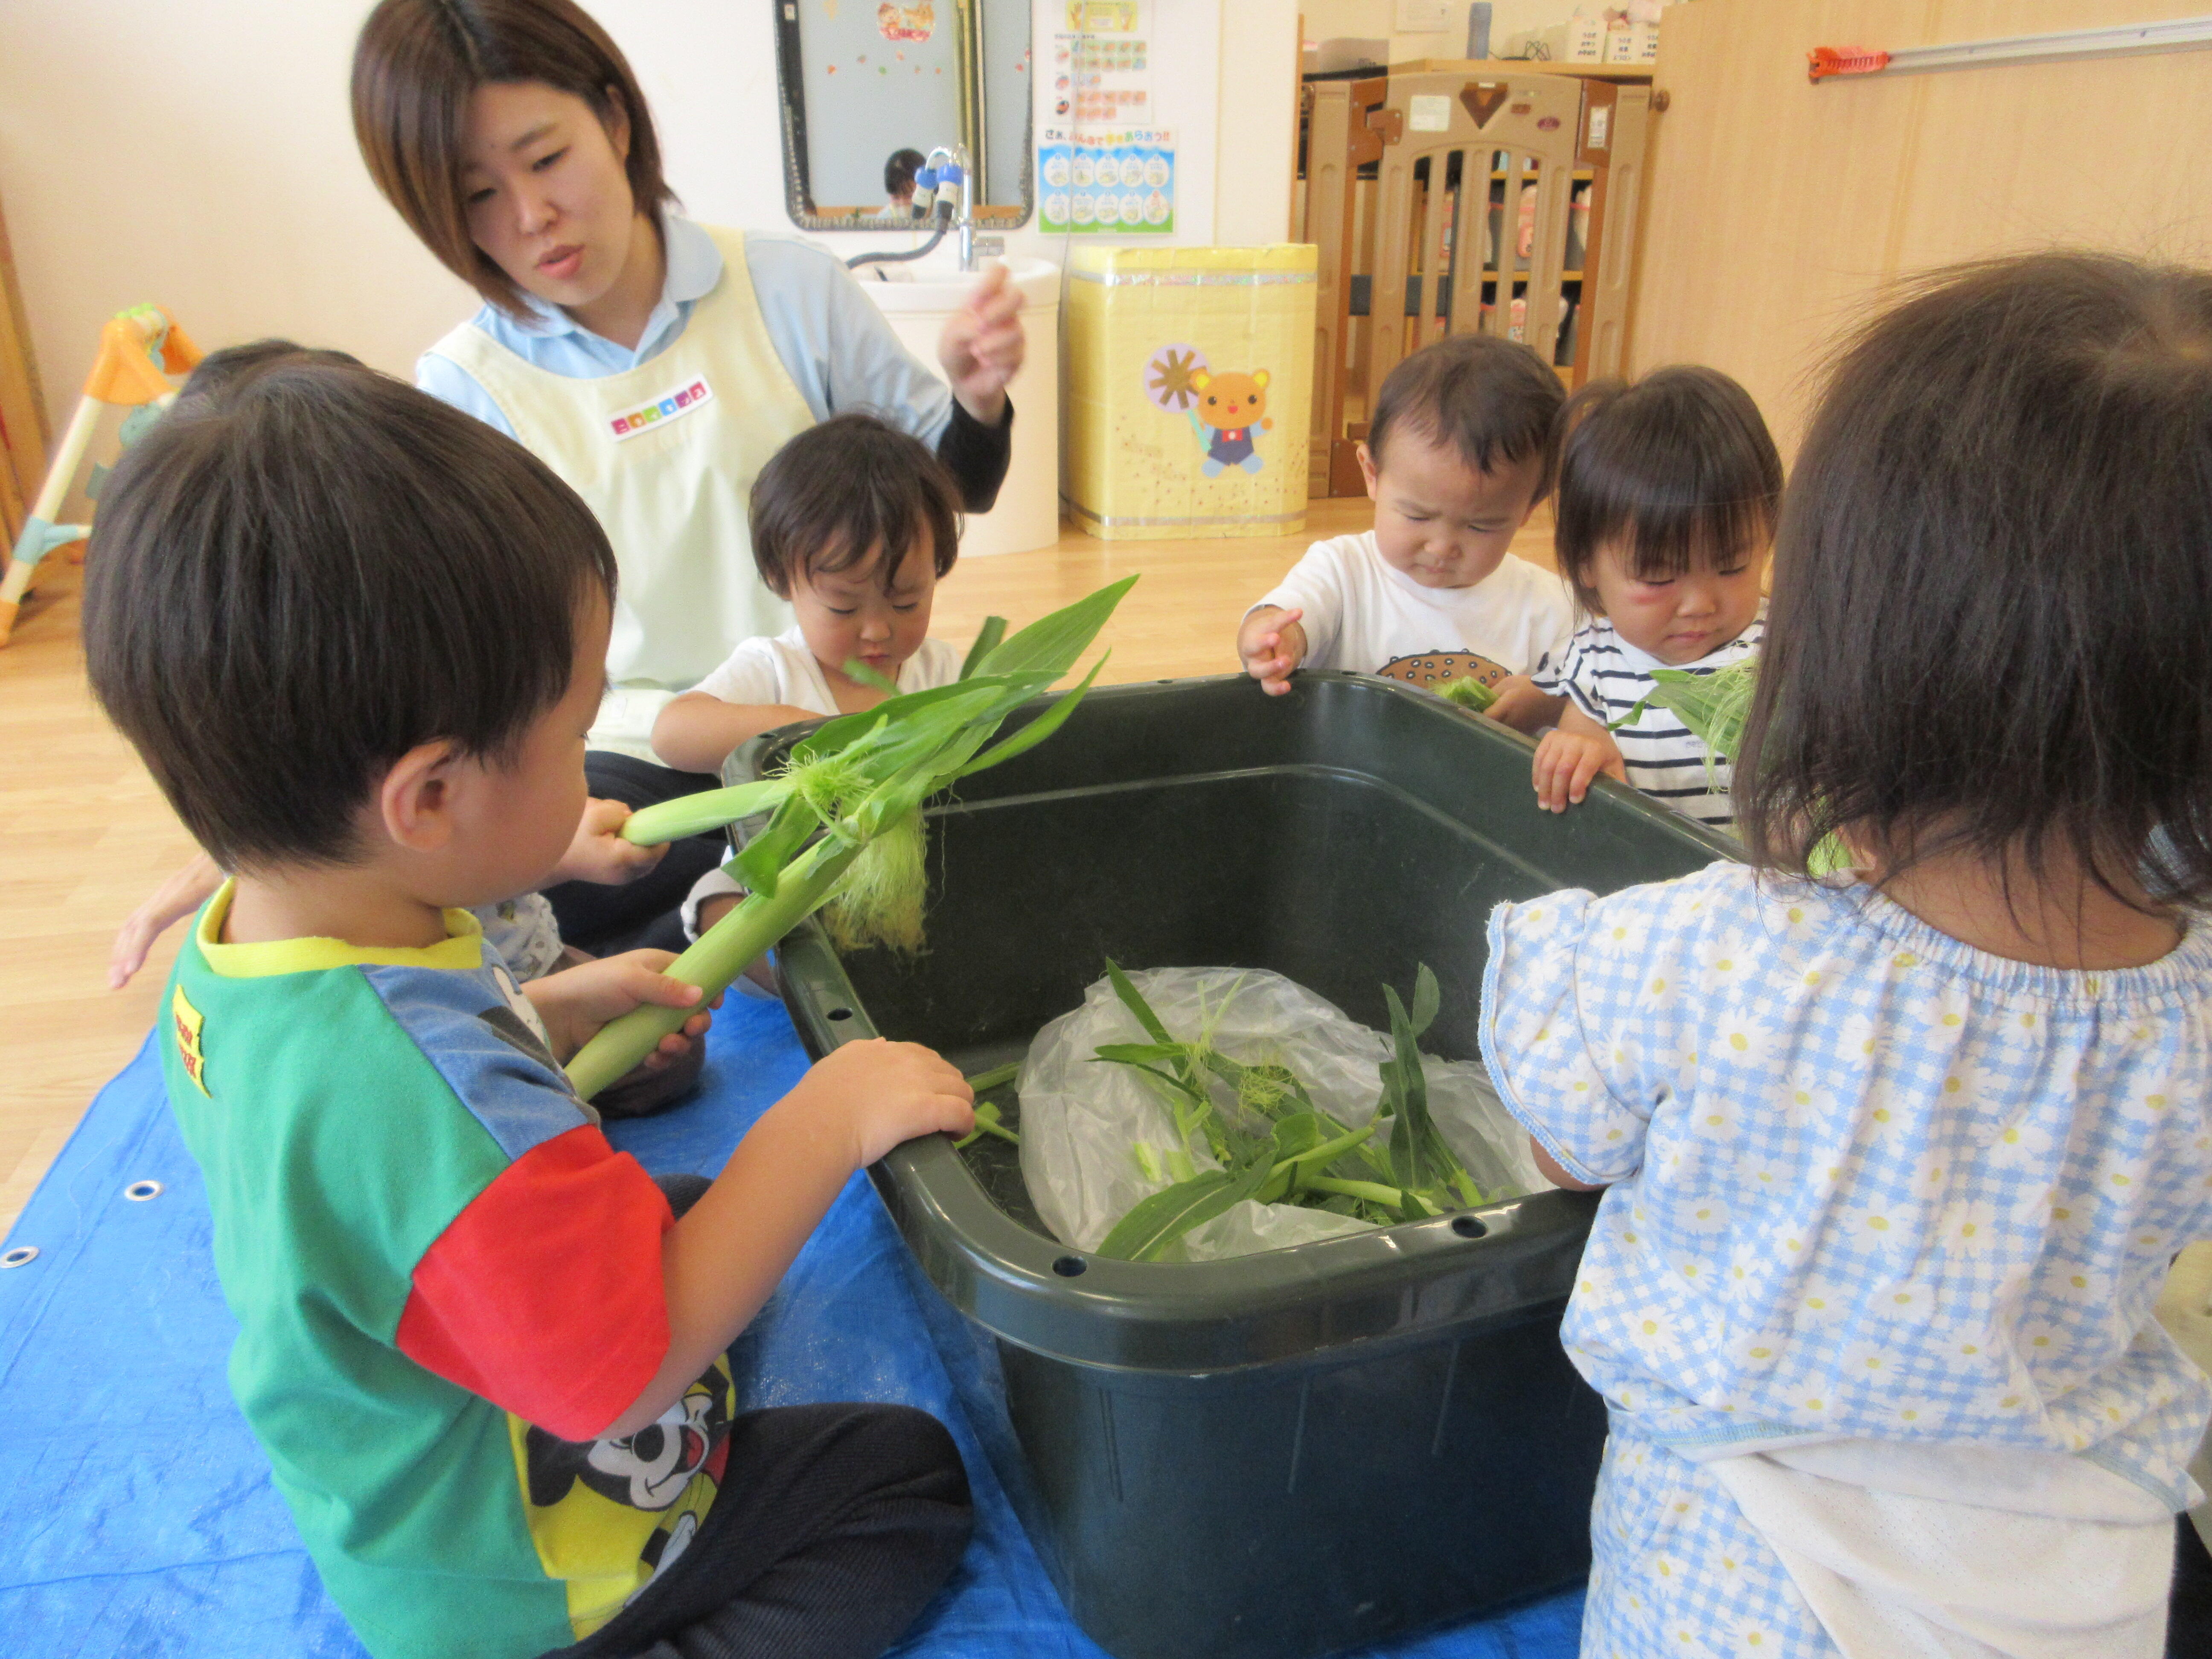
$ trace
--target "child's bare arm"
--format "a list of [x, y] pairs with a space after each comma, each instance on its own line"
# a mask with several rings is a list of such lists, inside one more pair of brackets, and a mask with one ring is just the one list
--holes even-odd
[[1557, 724], [1569, 704], [1565, 697], [1546, 695], [1527, 675], [1511, 675], [1498, 684], [1495, 700], [1484, 713], [1489, 718], [1531, 736], [1546, 726]]
[[1603, 1184], [1582, 1181], [1566, 1172], [1534, 1137], [1530, 1136], [1529, 1144], [1535, 1162], [1540, 1172], [1559, 1188], [1569, 1191], [1585, 1192], [1603, 1190]]
[[681, 771], [715, 773], [738, 745], [763, 732], [795, 722], [818, 719], [814, 712], [788, 705], [729, 703], [704, 692], [689, 692], [674, 698], [657, 716], [652, 735], [652, 746], [663, 763]]
[[1601, 773], [1626, 783], [1625, 764], [1618, 746], [1603, 726], [1571, 705], [1561, 713], [1558, 726], [1540, 742], [1533, 764], [1532, 781], [1540, 807], [1559, 813], [1584, 799], [1591, 782]]
[[661, 1254], [671, 1342], [659, 1370], [629, 1408], [603, 1432], [611, 1438], [632, 1434], [656, 1419], [738, 1334], [763, 1304], [851, 1175], [908, 1139], [937, 1131], [964, 1133], [973, 1126], [972, 1091], [957, 1068], [925, 1047], [878, 1040], [847, 1043], [821, 1061], [745, 1135], [712, 1186], [664, 1237]]
[[1238, 629], [1237, 652], [1246, 672], [1258, 680], [1270, 695], [1279, 695], [1288, 690], [1287, 678], [1308, 653], [1308, 640], [1302, 624], [1303, 610], [1262, 606], [1250, 612]]
[[142, 968], [155, 940], [174, 922], [195, 912], [222, 884], [224, 872], [204, 853], [197, 853], [190, 862], [166, 881], [125, 920], [112, 947], [108, 983], [111, 989], [119, 989]]

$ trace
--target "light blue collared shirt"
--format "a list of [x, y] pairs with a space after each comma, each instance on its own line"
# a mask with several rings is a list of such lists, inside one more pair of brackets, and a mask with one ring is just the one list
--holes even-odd
[[[879, 311], [836, 256], [792, 236], [747, 234], [746, 264], [758, 307], [776, 356], [817, 421], [842, 410], [867, 409], [934, 447], [951, 417], [951, 391], [906, 349]], [[567, 378], [594, 379], [625, 371], [653, 359], [679, 339], [697, 302], [720, 283], [724, 264], [722, 252], [699, 226], [678, 214], [663, 214], [666, 269], [662, 293], [634, 350], [592, 332], [554, 305], [525, 293], [529, 318], [520, 322], [487, 302], [472, 319], [474, 325], [537, 368]], [[514, 438], [513, 425], [477, 380], [458, 363], [433, 351], [417, 359], [417, 384], [422, 389]]]

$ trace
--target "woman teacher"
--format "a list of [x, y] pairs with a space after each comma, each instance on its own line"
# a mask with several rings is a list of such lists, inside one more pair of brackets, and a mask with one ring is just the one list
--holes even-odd
[[[374, 181], [427, 247], [485, 301], [419, 361], [419, 385], [516, 438], [549, 464], [595, 511], [614, 546], [622, 577], [607, 664], [610, 687], [586, 759], [592, 793], [641, 805], [717, 782], [659, 766], [647, 744], [659, 708], [720, 662], [739, 638], [783, 632], [792, 613], [759, 580], [750, 553], [745, 504], [756, 472], [790, 436], [839, 410], [866, 407], [931, 444], [960, 482], [969, 511], [988, 510], [1008, 465], [1012, 410], [1005, 388], [1024, 360], [1018, 296], [995, 270], [944, 331], [939, 355], [949, 386], [908, 354], [838, 259], [795, 238], [712, 229], [675, 211], [649, 110], [623, 53], [572, 0], [381, 0], [364, 25], [353, 60], [352, 102], [356, 137]], [[632, 888], [570, 884], [551, 894], [565, 939], [588, 950], [616, 949], [678, 901], [697, 875], [726, 855], [718, 839], [681, 847]]]

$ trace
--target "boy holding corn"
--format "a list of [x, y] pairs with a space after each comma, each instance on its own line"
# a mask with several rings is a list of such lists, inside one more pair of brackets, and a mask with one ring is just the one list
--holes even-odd
[[862, 1659], [893, 1640], [953, 1568], [971, 1524], [965, 1474], [943, 1426], [907, 1407], [811, 1406], [738, 1415], [726, 1352], [853, 1171], [912, 1135], [970, 1126], [970, 1091], [954, 1067], [913, 1044], [847, 1044], [762, 1117], [711, 1185], [694, 1181], [681, 1217], [638, 1164], [611, 1149], [556, 1058], [635, 1006], [693, 1006], [700, 992], [663, 975], [664, 953], [635, 951], [517, 986], [464, 908], [533, 889], [562, 856], [584, 804], [584, 736], [599, 704], [616, 567], [584, 503], [520, 447], [408, 386], [358, 368], [310, 363], [276, 369], [217, 404], [176, 411], [132, 449], [110, 484], [84, 595], [87, 664], [94, 690], [203, 847], [230, 872], [180, 950], [160, 1036], [172, 1107], [207, 1180], [217, 1268], [240, 1330], [228, 1367], [234, 1389], [331, 1593], [376, 1659], [603, 1659], [650, 1651], [762, 1651]]

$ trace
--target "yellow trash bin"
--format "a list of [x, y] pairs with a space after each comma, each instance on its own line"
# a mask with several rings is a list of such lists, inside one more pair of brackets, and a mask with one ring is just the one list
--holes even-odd
[[1148, 247], [1080, 246], [1072, 254], [1066, 301], [1066, 402], [1062, 472], [1066, 505], [1080, 526], [1097, 538], [1146, 539], [1295, 534], [1303, 530], [1306, 507], [1317, 248], [1309, 244], [1255, 247]]

